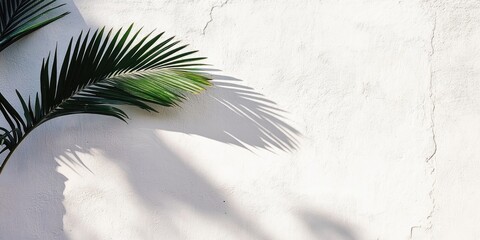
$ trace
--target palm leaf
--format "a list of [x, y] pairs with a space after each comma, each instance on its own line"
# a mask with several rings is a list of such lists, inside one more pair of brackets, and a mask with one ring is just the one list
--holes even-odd
[[56, 0], [0, 0], [0, 52], [19, 39], [69, 14], [69, 12], [57, 13], [58, 9], [66, 4], [56, 4]]
[[0, 132], [4, 148], [9, 150], [9, 154], [0, 169], [0, 174], [10, 155], [30, 131], [49, 120], [66, 115], [79, 114], [94, 114], [110, 116], [126, 121], [129, 116], [117, 105], [132, 105], [148, 111], [155, 111], [151, 104], [166, 106], [175, 106], [186, 98], [187, 94], [200, 92], [210, 85], [210, 80], [201, 70], [195, 68], [204, 65], [199, 62], [205, 58], [192, 56], [197, 51], [184, 51], [187, 45], [179, 45], [179, 41], [174, 41], [173, 37], [162, 40], [163, 33], [157, 34], [150, 33], [146, 37], [138, 38], [140, 31], [132, 34], [132, 25], [125, 31], [120, 30], [114, 33], [110, 30], [107, 34], [103, 29], [96, 30], [92, 35], [89, 30], [85, 35], [81, 34], [76, 40], [71, 39], [62, 63], [59, 64], [56, 49], [54, 54], [43, 61], [40, 77], [41, 91], [35, 97], [26, 99], [17, 92], [23, 111], [23, 115], [19, 114], [0, 93], [0, 109], [9, 125], [10, 130], [5, 129]]

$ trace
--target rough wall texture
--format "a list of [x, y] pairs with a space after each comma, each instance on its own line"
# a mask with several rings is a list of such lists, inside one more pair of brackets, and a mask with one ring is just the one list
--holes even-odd
[[148, 114], [129, 108], [133, 119], [129, 125], [106, 117], [78, 116], [55, 120], [39, 129], [21, 145], [0, 179], [0, 239], [335, 239], [346, 240], [369, 239], [479, 239], [480, 161], [480, 3], [475, 0], [426, 1], [402, 0], [321, 1], [237, 0], [180, 1], [146, 0], [69, 0], [68, 4], [72, 14], [16, 44], [0, 54], [0, 90], [13, 100], [15, 87], [26, 93], [33, 93], [38, 87], [38, 77], [41, 60], [58, 43], [60, 49], [64, 49], [70, 37], [89, 27], [122, 27], [134, 22], [147, 30], [158, 29], [178, 37], [200, 51], [216, 69], [216, 86], [203, 95], [193, 98], [180, 109], [161, 109], [160, 114]]

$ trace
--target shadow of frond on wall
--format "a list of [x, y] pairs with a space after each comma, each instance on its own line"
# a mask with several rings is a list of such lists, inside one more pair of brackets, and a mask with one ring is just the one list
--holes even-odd
[[[200, 101], [194, 104], [188, 104], [181, 109], [182, 113], [175, 110], [168, 110], [163, 115], [168, 115], [172, 114], [177, 119], [173, 120], [167, 116], [167, 120], [160, 123], [159, 129], [198, 135], [228, 144], [232, 144], [249, 149], [265, 149], [271, 151], [279, 150], [284, 151], [292, 151], [298, 148], [298, 138], [302, 136], [299, 131], [292, 125], [288, 118], [289, 113], [283, 110], [274, 102], [270, 100], [250, 87], [244, 85], [241, 80], [228, 76], [212, 74], [214, 86], [208, 90], [206, 96], [201, 96]], [[178, 118], [182, 118], [179, 123]]]

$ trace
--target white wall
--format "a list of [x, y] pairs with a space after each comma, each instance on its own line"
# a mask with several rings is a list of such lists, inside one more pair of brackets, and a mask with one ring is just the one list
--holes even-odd
[[23, 142], [0, 178], [0, 239], [335, 239], [346, 240], [371, 239], [480, 239], [480, 199], [480, 4], [477, 0], [425, 1], [403, 0], [320, 1], [238, 0], [181, 1], [145, 0], [66, 0], [72, 14], [12, 46], [0, 54], [0, 88], [12, 100], [15, 87], [24, 93], [34, 93], [38, 87], [38, 77], [41, 60], [57, 45], [64, 50], [70, 37], [89, 27], [122, 27], [134, 22], [148, 31], [156, 29], [178, 37], [209, 58], [209, 62], [219, 70], [215, 86], [177, 109], [161, 109], [161, 114], [149, 114], [133, 109], [128, 109], [132, 119], [128, 125], [112, 118], [92, 116], [76, 116], [55, 120], [43, 126]]

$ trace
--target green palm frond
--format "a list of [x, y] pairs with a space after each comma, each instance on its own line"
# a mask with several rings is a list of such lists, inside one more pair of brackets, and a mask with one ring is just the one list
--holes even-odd
[[29, 132], [44, 122], [61, 116], [86, 113], [112, 116], [125, 121], [128, 117], [126, 113], [116, 106], [121, 105], [132, 105], [148, 111], [156, 111], [150, 104], [156, 104], [164, 106], [174, 106], [186, 98], [186, 94], [200, 92], [210, 85], [210, 79], [197, 67], [204, 65], [199, 62], [205, 58], [192, 56], [196, 51], [184, 51], [187, 45], [178, 45], [179, 41], [174, 41], [172, 37], [162, 40], [163, 33], [157, 34], [150, 33], [146, 37], [138, 38], [140, 30], [132, 34], [132, 25], [125, 31], [109, 32], [105, 34], [104, 29], [96, 30], [90, 37], [90, 30], [85, 35], [81, 34], [76, 40], [72, 38], [67, 49], [63, 62], [59, 64], [56, 50], [52, 57], [44, 59], [41, 69], [40, 80], [41, 90], [35, 97], [26, 99], [17, 92], [23, 111], [21, 115], [0, 93], [0, 109], [11, 129], [0, 128], [0, 139], [3, 143], [1, 151], [9, 150], [9, 154], [0, 169], [0, 174], [10, 155]]
[[61, 18], [70, 12], [64, 12], [60, 14], [56, 13], [57, 10], [66, 4], [56, 4], [56, 0], [0, 0], [0, 52], [16, 41], [32, 32], [41, 28]]

